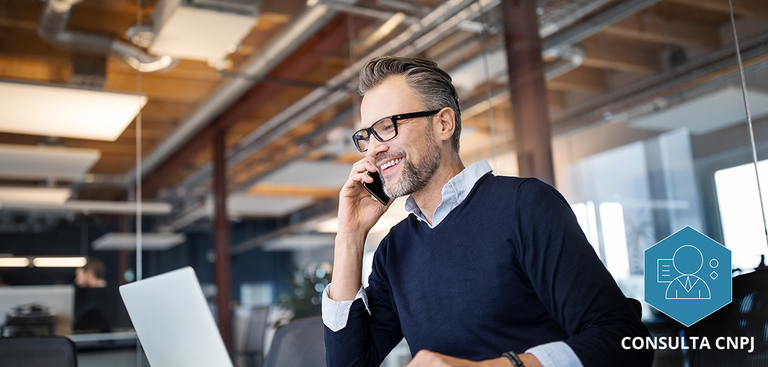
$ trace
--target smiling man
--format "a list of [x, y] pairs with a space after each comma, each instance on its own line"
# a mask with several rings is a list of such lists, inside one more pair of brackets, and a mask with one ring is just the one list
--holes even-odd
[[[366, 157], [356, 162], [340, 194], [339, 223], [335, 246], [333, 281], [324, 291], [323, 306], [328, 366], [377, 366], [404, 336], [414, 357], [409, 367], [434, 366], [651, 366], [653, 351], [622, 349], [621, 338], [649, 335], [584, 236], [568, 204], [556, 190], [536, 179], [494, 176], [487, 162], [482, 161], [465, 168], [459, 157], [460, 113], [457, 94], [448, 75], [430, 60], [382, 57], [371, 60], [361, 70], [360, 81], [362, 129], [353, 135], [355, 145]], [[368, 287], [363, 290], [361, 280], [363, 251], [366, 235], [388, 207], [373, 199], [361, 183], [374, 181], [367, 173], [379, 171], [386, 194], [392, 198], [410, 195], [405, 206], [413, 214], [392, 228], [376, 250]]]

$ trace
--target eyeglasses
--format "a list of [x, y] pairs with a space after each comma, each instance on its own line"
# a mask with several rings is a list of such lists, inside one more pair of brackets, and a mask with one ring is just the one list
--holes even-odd
[[437, 114], [441, 110], [434, 110], [428, 111], [394, 115], [380, 119], [371, 125], [371, 127], [359, 130], [353, 134], [352, 139], [357, 149], [361, 152], [367, 152], [370, 136], [372, 135], [380, 142], [385, 142], [391, 140], [397, 136], [398, 132], [398, 121], [403, 120], [420, 117], [425, 117]]

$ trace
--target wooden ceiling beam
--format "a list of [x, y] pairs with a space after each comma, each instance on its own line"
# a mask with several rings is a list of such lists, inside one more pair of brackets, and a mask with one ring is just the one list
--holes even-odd
[[[761, 0], [732, 0], [734, 14], [738, 16], [753, 18], [758, 16], [763, 19], [768, 18], [768, 2]], [[728, 0], [665, 0], [672, 3], [676, 3], [725, 14], [730, 14]]]
[[[184, 79], [188, 79], [210, 81], [220, 81], [227, 78], [215, 69], [207, 65], [207, 62], [188, 60], [180, 60], [176, 66], [169, 70], [158, 73], [146, 73], [142, 74], [142, 78], [169, 77]], [[115, 74], [136, 75], [137, 71], [125, 63], [117, 59], [111, 57], [107, 59], [107, 67], [108, 73]]]
[[44, 83], [56, 83], [60, 84], [67, 83], [72, 73], [71, 63], [63, 61], [47, 61], [35, 59], [0, 57], [0, 78], [21, 80]]
[[676, 45], [686, 47], [700, 47], [713, 49], [721, 45], [719, 30], [713, 27], [680, 20], [665, 19], [652, 14], [643, 13], [630, 16], [610, 26], [605, 29], [606, 34], [631, 39], [666, 45]]
[[565, 74], [552, 79], [547, 82], [547, 86], [548, 90], [561, 91], [592, 92], [605, 92], [606, 88], [605, 71], [601, 69], [586, 67], [582, 66]]
[[42, 41], [37, 35], [34, 30], [5, 28], [0, 28], [0, 56], [4, 56], [18, 58], [24, 58], [50, 60], [67, 61], [71, 62], [71, 53], [53, 47]]
[[643, 73], [660, 71], [662, 68], [660, 55], [657, 49], [645, 46], [641, 43], [634, 43], [602, 42], [598, 39], [592, 38], [579, 43], [585, 50], [585, 57], [582, 65], [595, 68], [605, 68], [613, 70], [635, 72]]
[[[148, 77], [142, 76], [141, 83], [141, 93], [145, 94], [151, 99], [157, 98], [172, 101], [189, 102], [189, 103], [203, 100], [209, 96], [218, 85], [218, 82], [212, 81], [203, 81], [188, 79], [174, 78], [157, 75], [157, 76]], [[104, 85], [104, 90], [111, 90], [129, 92], [135, 92], [137, 87], [136, 75], [116, 73], [112, 73], [107, 76], [107, 79]]]

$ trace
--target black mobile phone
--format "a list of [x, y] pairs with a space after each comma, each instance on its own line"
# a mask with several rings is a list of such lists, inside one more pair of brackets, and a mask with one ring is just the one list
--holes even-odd
[[378, 171], [374, 172], [367, 171], [366, 173], [374, 179], [373, 183], [362, 182], [365, 189], [383, 205], [387, 205], [391, 199], [385, 194], [382, 181]]

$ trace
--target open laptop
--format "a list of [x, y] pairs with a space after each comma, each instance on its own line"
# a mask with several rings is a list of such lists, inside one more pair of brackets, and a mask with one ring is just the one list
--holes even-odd
[[179, 366], [192, 367], [233, 366], [203, 294], [194, 271], [190, 266], [121, 286], [120, 293], [129, 315], [151, 367]]

